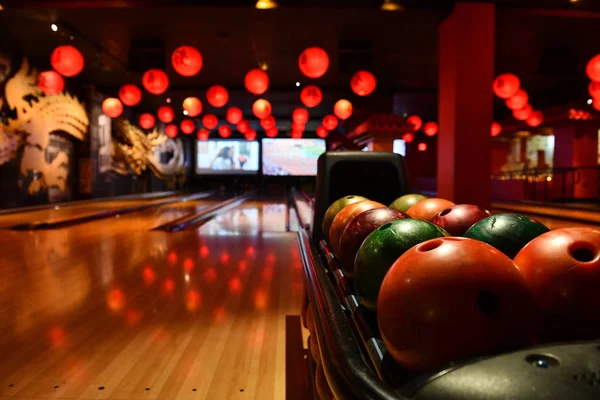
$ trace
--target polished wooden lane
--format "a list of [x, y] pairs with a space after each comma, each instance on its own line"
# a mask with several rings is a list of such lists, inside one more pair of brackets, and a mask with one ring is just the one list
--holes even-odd
[[496, 213], [518, 213], [531, 216], [532, 218], [536, 219], [545, 224], [551, 229], [555, 229], [567, 227], [594, 227], [600, 229], [600, 212], [596, 211], [550, 206], [535, 205], [514, 203], [493, 203], [492, 207]]
[[[175, 216], [179, 210], [147, 211], [122, 217], [119, 221], [98, 221], [53, 231], [18, 232], [4, 231], [0, 249], [0, 330], [0, 398], [131, 399], [281, 399], [285, 398], [286, 348], [286, 316], [299, 314], [302, 290], [302, 270], [295, 234], [285, 232], [285, 204], [253, 202], [245, 204], [241, 213], [235, 210], [209, 222], [196, 231], [169, 233], [144, 229], [156, 222], [155, 217], [168, 218]], [[203, 207], [208, 203], [200, 201], [193, 205], [174, 207]]]

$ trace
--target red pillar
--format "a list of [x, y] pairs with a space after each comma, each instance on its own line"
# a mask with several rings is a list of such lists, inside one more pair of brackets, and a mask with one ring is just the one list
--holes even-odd
[[494, 76], [494, 45], [495, 5], [479, 3], [457, 3], [452, 14], [441, 25], [439, 31], [439, 116], [440, 131], [438, 142], [438, 196], [449, 199], [457, 203], [468, 203], [486, 207], [490, 207], [491, 195], [491, 145], [490, 128], [493, 117], [493, 95], [491, 87]]

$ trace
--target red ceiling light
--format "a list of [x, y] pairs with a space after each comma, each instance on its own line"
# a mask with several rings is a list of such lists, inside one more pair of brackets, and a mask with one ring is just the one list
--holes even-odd
[[229, 123], [234, 125], [238, 123], [242, 120], [243, 116], [241, 109], [237, 107], [231, 107], [227, 110], [226, 115], [226, 119]]
[[266, 131], [274, 127], [276, 122], [274, 117], [271, 115], [261, 120], [260, 123], [263, 129]]
[[174, 124], [167, 124], [165, 128], [165, 133], [168, 137], [173, 138], [177, 137], [178, 133], [178, 127]]
[[326, 73], [329, 66], [329, 58], [326, 51], [318, 47], [312, 47], [304, 50], [299, 57], [299, 67], [301, 72], [306, 76], [310, 78], [318, 78], [322, 76]]
[[353, 107], [351, 102], [342, 98], [335, 103], [334, 108], [334, 113], [339, 119], [344, 120], [348, 119], [352, 114], [353, 110]]
[[263, 119], [270, 115], [272, 110], [272, 108], [270, 102], [264, 99], [258, 99], [253, 103], [252, 110], [255, 116], [259, 119]]
[[439, 129], [439, 127], [437, 123], [433, 122], [428, 122], [424, 125], [423, 129], [424, 133], [428, 136], [434, 136], [438, 133]]
[[493, 90], [495, 94], [499, 97], [503, 99], [507, 99], [515, 95], [519, 91], [520, 87], [520, 81], [518, 77], [513, 74], [508, 73], [499, 75], [493, 82]]
[[214, 107], [218, 108], [222, 107], [227, 104], [228, 100], [229, 100], [229, 96], [228, 92], [226, 88], [220, 85], [214, 85], [208, 89], [207, 94], [207, 99], [209, 103]]
[[529, 117], [526, 122], [528, 126], [535, 127], [540, 126], [544, 119], [543, 113], [540, 111], [533, 111]]
[[175, 114], [172, 108], [168, 106], [162, 106], [160, 107], [159, 107], [157, 112], [158, 118], [161, 122], [165, 123], [169, 123], [173, 121]]
[[157, 95], [163, 94], [168, 88], [169, 84], [169, 79], [167, 75], [164, 71], [157, 69], [150, 69], [144, 73], [142, 80], [143, 85], [146, 90], [150, 93]]
[[528, 95], [525, 91], [521, 89], [513, 96], [507, 99], [506, 102], [507, 107], [512, 110], [517, 110], [521, 109], [527, 105], [529, 100]]
[[249, 129], [245, 134], [245, 138], [249, 141], [255, 140], [257, 135], [256, 131], [252, 129]]
[[255, 95], [260, 95], [266, 92], [269, 86], [269, 77], [267, 73], [260, 69], [256, 68], [249, 71], [246, 75], [244, 81], [246, 89], [251, 93]]
[[205, 141], [208, 140], [210, 132], [207, 130], [203, 128], [202, 128], [197, 131], [197, 139], [201, 141]]
[[232, 133], [232, 129], [230, 126], [226, 125], [221, 125], [218, 130], [219, 135], [223, 138], [228, 138]]
[[297, 130], [292, 130], [291, 133], [291, 138], [294, 139], [301, 139], [303, 136], [303, 131]]
[[119, 93], [119, 97], [121, 101], [124, 105], [130, 106], [134, 106], [138, 104], [141, 100], [142, 96], [142, 92], [136, 85], [130, 84], [125, 84], [120, 88]]
[[600, 98], [596, 98], [598, 99], [593, 99], [592, 105], [594, 109], [598, 110], [599, 112], [600, 110]]
[[413, 130], [416, 132], [417, 131], [421, 128], [423, 123], [421, 118], [420, 117], [416, 115], [411, 115], [413, 116], [409, 116], [406, 121], [413, 126]]
[[244, 134], [250, 130], [250, 125], [248, 121], [244, 120], [241, 120], [236, 126], [237, 130], [241, 133]]
[[306, 107], [311, 108], [318, 106], [321, 102], [323, 96], [321, 91], [316, 85], [310, 85], [303, 88], [301, 92], [300, 97], [302, 102]]
[[267, 137], [272, 138], [276, 137], [278, 134], [278, 128], [274, 126], [268, 129], [266, 129], [265, 133]]
[[427, 144], [425, 143], [419, 143], [418, 146], [418, 150], [421, 151], [426, 151], [427, 149]]
[[297, 108], [293, 111], [292, 116], [292, 121], [303, 125], [307, 123], [309, 119], [309, 115], [308, 111], [304, 108]]
[[334, 115], [328, 114], [323, 118], [322, 123], [323, 127], [324, 127], [329, 131], [331, 131], [337, 128], [338, 124], [338, 120]]
[[218, 124], [218, 118], [213, 114], [205, 114], [202, 120], [202, 123], [204, 127], [210, 130], [214, 129]]
[[190, 119], [185, 119], [180, 123], [180, 127], [181, 131], [185, 134], [189, 134], [193, 133], [196, 127], [196, 125], [194, 121]]
[[54, 70], [49, 70], [39, 73], [37, 80], [37, 84], [40, 89], [44, 94], [49, 95], [55, 95], [63, 91], [65, 84], [63, 77]]
[[600, 82], [600, 54], [595, 56], [588, 62], [586, 69], [586, 72], [589, 78], [593, 81]]
[[156, 123], [155, 117], [150, 113], [144, 113], [140, 115], [139, 120], [139, 124], [142, 128], [147, 130], [152, 129], [155, 125], [155, 121]]
[[493, 122], [491, 126], [491, 136], [494, 137], [498, 136], [501, 132], [502, 131], [502, 127], [499, 123], [495, 122]]
[[593, 81], [589, 84], [588, 89], [588, 91], [591, 97], [594, 99], [600, 98], [600, 82], [597, 82]]
[[524, 121], [528, 119], [532, 113], [533, 111], [532, 106], [528, 104], [526, 106], [521, 109], [517, 110], [514, 110], [513, 113], [514, 118], [520, 121]]
[[74, 47], [69, 45], [56, 47], [51, 55], [50, 60], [51, 64], [55, 71], [56, 71], [63, 76], [67, 77], [71, 77], [75, 76], [81, 72], [84, 66], [84, 58], [80, 51]]
[[302, 132], [305, 130], [305, 123], [299, 122], [292, 122], [291, 126], [291, 130], [293, 131], [297, 131]]
[[203, 106], [200, 100], [196, 97], [188, 97], [183, 101], [182, 106], [185, 111], [187, 111], [187, 115], [190, 117], [194, 117], [198, 116], [202, 112]]
[[353, 76], [350, 81], [350, 86], [353, 92], [360, 96], [366, 96], [370, 94], [375, 90], [376, 86], [376, 80], [373, 74], [367, 71], [357, 71]]
[[196, 48], [189, 46], [179, 46], [172, 54], [171, 60], [174, 70], [181, 75], [187, 77], [194, 76], [201, 71], [203, 64], [203, 59], [201, 53]]
[[410, 143], [414, 141], [414, 139], [415, 135], [412, 133], [407, 133], [403, 135], [402, 138], [406, 143]]
[[123, 106], [120, 100], [116, 98], [106, 98], [102, 104], [102, 110], [104, 114], [111, 118], [117, 118], [122, 114], [123, 110]]
[[328, 136], [329, 132], [325, 127], [321, 126], [319, 126], [316, 130], [316, 132], [317, 136], [321, 138], [325, 138]]

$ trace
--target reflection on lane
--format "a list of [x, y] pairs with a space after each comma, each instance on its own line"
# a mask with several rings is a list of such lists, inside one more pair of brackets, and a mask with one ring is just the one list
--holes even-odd
[[285, 203], [279, 202], [255, 202], [250, 201], [242, 204], [242, 205], [224, 213], [218, 215], [203, 225], [199, 229], [199, 233], [203, 235], [228, 236], [256, 234], [262, 232], [286, 232], [286, 216], [287, 208]]

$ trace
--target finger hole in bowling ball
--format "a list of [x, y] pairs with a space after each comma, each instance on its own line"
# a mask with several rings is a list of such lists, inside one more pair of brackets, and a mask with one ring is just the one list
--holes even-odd
[[499, 297], [494, 293], [490, 291], [481, 291], [477, 296], [477, 304], [480, 311], [487, 316], [493, 316], [497, 314], [499, 310]]
[[444, 216], [449, 214], [452, 210], [453, 209], [449, 208], [444, 210], [440, 213], [440, 216]]
[[549, 368], [558, 366], [560, 364], [559, 359], [555, 357], [550, 355], [536, 354], [530, 354], [524, 359], [527, 363], [538, 368], [545, 369], [549, 369]]
[[442, 245], [442, 241], [440, 240], [432, 240], [427, 242], [420, 245], [417, 249], [417, 251], [422, 252], [426, 252], [431, 251], [437, 248]]
[[585, 242], [575, 242], [569, 246], [569, 253], [576, 261], [583, 262], [590, 262], [594, 260], [597, 256], [598, 251], [591, 243]]
[[390, 223], [388, 223], [384, 225], [379, 228], [379, 230], [383, 230], [388, 229], [392, 224]]

